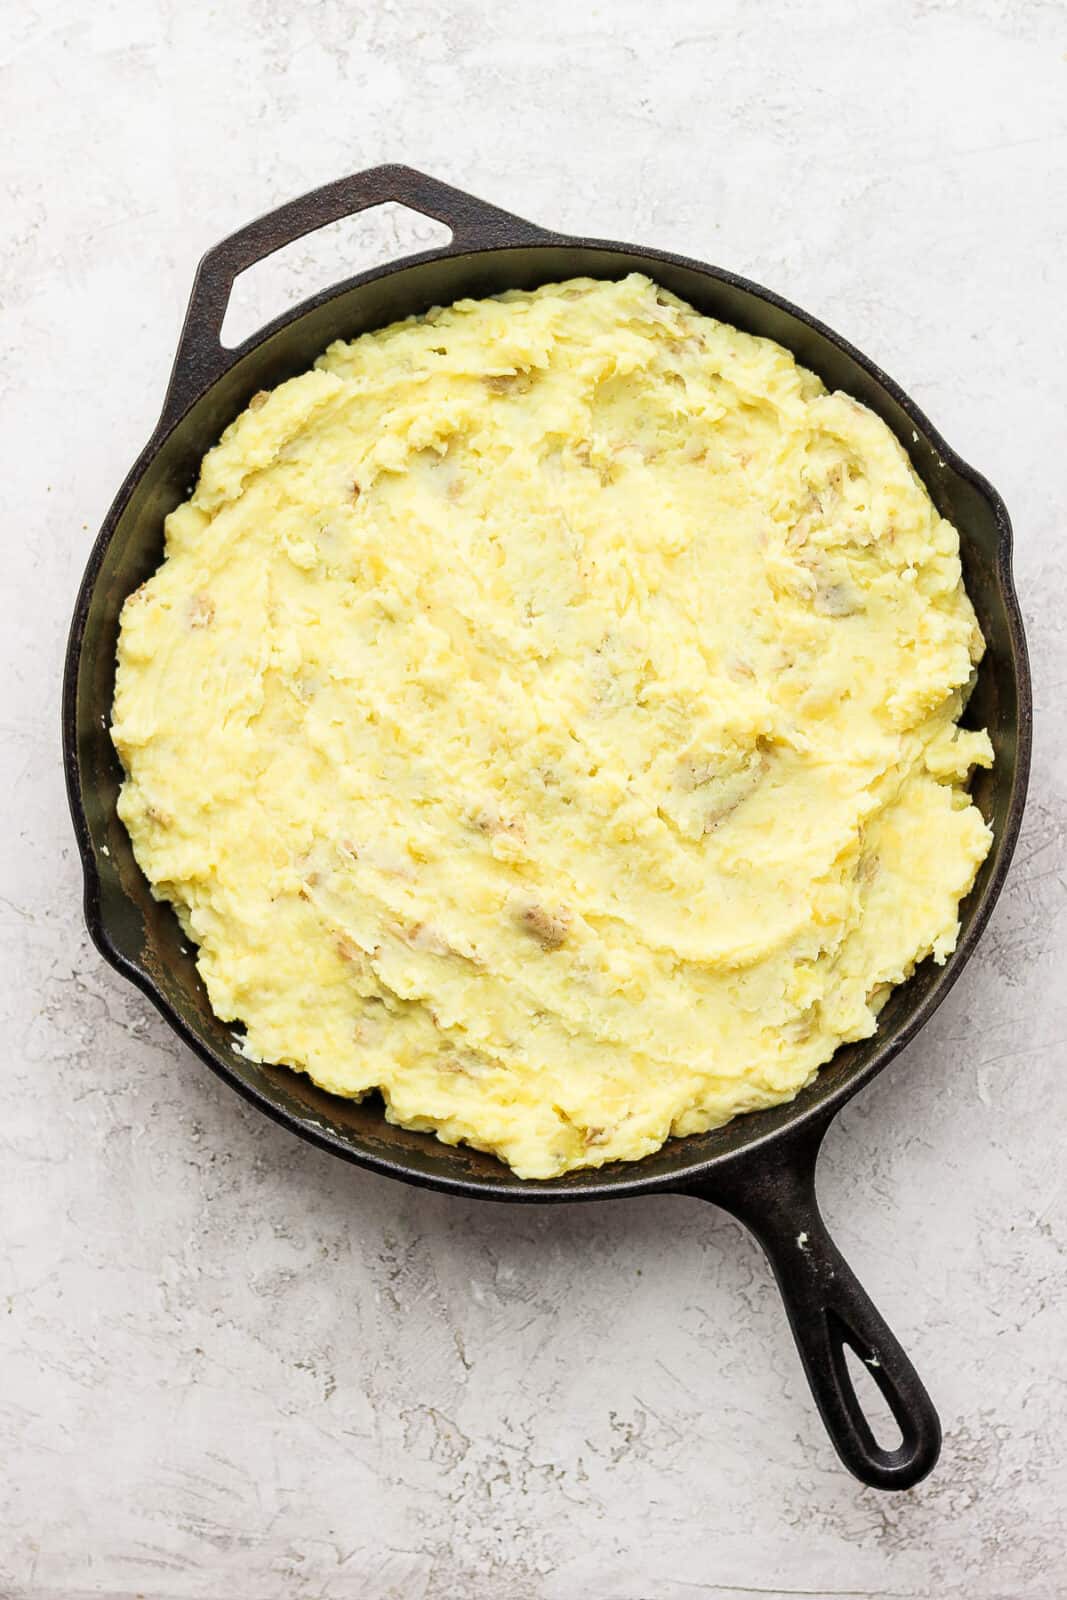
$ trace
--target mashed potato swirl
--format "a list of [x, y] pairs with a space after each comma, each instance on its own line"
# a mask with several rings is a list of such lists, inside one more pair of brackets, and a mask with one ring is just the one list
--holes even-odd
[[983, 640], [961, 580], [957, 531], [939, 516], [889, 428], [846, 394], [829, 393], [781, 347], [706, 318], [636, 274], [620, 282], [579, 281], [455, 305], [330, 348], [313, 370], [255, 398], [204, 459], [194, 494], [167, 519], [165, 562], [123, 608], [112, 733], [126, 772], [119, 809], [155, 895], [172, 901], [192, 940], [214, 1012], [244, 1024], [252, 1057], [295, 1067], [340, 1096], [381, 1088], [391, 1120], [493, 1151], [528, 1179], [648, 1154], [666, 1140], [793, 1097], [842, 1042], [870, 1035], [885, 997], [928, 954], [943, 961], [957, 941], [958, 907], [991, 843], [965, 787], [970, 766], [993, 761], [988, 736], [957, 725]]

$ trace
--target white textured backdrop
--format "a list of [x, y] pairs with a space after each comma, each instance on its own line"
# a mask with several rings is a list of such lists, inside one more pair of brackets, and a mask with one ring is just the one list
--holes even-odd
[[[0, 1591], [6, 1596], [178, 1600], [739, 1600], [746, 1595], [1055, 1600], [1065, 1594], [1063, 1170], [1067, 1020], [1064, 853], [1065, 556], [1067, 11], [1042, 0], [773, 0], [769, 3], [284, 3], [280, 0], [25, 0], [5, 9], [0, 51], [5, 206], [0, 260], [4, 617], [0, 1205]], [[154, 421], [197, 255], [237, 224], [314, 184], [383, 159], [409, 162], [557, 228], [651, 242], [738, 268], [823, 316], [900, 378], [957, 448], [989, 474], [1011, 506], [1039, 706], [1033, 795], [1015, 869], [976, 959], [921, 1039], [838, 1121], [822, 1161], [822, 1195], [840, 1240], [925, 1375], [946, 1423], [945, 1455], [931, 1480], [900, 1498], [861, 1489], [840, 1469], [812, 1409], [765, 1266], [739, 1228], [701, 1204], [666, 1199], [552, 1210], [492, 1208], [409, 1190], [334, 1162], [256, 1116], [191, 1058], [87, 943], [58, 757], [57, 692], [67, 615], [95, 527]], [[240, 298], [246, 324], [339, 274], [425, 239], [426, 224], [386, 214], [299, 249]]]

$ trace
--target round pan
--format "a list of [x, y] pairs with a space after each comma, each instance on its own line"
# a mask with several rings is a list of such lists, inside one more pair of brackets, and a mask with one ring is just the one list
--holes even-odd
[[[937, 1413], [906, 1355], [833, 1243], [819, 1214], [813, 1177], [820, 1143], [835, 1113], [894, 1058], [930, 1017], [966, 965], [1003, 884], [1020, 826], [1028, 773], [1032, 714], [1026, 646], [1011, 574], [1011, 529], [1005, 506], [989, 483], [955, 454], [901, 389], [849, 343], [780, 297], [733, 274], [671, 253], [551, 233], [406, 167], [385, 165], [338, 181], [279, 208], [220, 243], [201, 260], [158, 426], [118, 492], [90, 556], [75, 610], [67, 653], [63, 701], [64, 758], [70, 804], [84, 871], [86, 923], [101, 954], [147, 995], [182, 1039], [223, 1079], [270, 1116], [311, 1142], [379, 1173], [456, 1194], [528, 1203], [606, 1199], [665, 1191], [710, 1201], [736, 1215], [759, 1239], [775, 1272], [814, 1398], [843, 1462], [862, 1482], [884, 1489], [908, 1489], [932, 1469], [941, 1445]], [[235, 1031], [215, 1018], [170, 905], [154, 901], [115, 809], [122, 774], [109, 735], [118, 621], [123, 601], [162, 560], [164, 518], [190, 491], [202, 457], [253, 395], [307, 369], [326, 346], [438, 304], [580, 276], [612, 278], [640, 270], [703, 312], [779, 342], [831, 387], [847, 391], [882, 417], [904, 445], [940, 512], [959, 528], [965, 579], [988, 645], [966, 719], [992, 733], [996, 765], [975, 777], [973, 796], [994, 831], [994, 844], [962, 909], [959, 947], [942, 968], [927, 960], [886, 1002], [875, 1037], [840, 1049], [814, 1082], [787, 1105], [743, 1116], [715, 1132], [670, 1141], [648, 1158], [542, 1181], [521, 1181], [493, 1157], [388, 1124], [377, 1095], [358, 1104], [328, 1095], [298, 1073], [245, 1060]], [[352, 278], [286, 313], [236, 349], [224, 350], [218, 337], [235, 276], [305, 233], [384, 201], [395, 201], [451, 227], [449, 245]], [[846, 1347], [867, 1364], [903, 1436], [892, 1450], [877, 1444], [848, 1373]]]

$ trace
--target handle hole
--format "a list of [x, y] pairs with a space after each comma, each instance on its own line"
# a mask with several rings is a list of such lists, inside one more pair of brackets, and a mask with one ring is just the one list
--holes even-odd
[[290, 243], [242, 272], [234, 282], [219, 338], [224, 348], [234, 349], [288, 307], [358, 273], [403, 256], [444, 246], [453, 237], [449, 226], [394, 202], [386, 202], [328, 225]]
[[889, 1454], [899, 1449], [903, 1443], [903, 1432], [881, 1388], [872, 1368], [846, 1339], [843, 1346], [847, 1370], [858, 1400], [878, 1447]]

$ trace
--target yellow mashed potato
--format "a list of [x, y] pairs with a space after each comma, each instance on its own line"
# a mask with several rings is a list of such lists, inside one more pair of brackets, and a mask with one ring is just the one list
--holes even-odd
[[166, 560], [123, 609], [112, 733], [127, 774], [119, 806], [141, 867], [199, 947], [198, 964], [216, 1015], [245, 1024], [249, 1056], [294, 1067], [343, 1097], [381, 1088], [390, 1120], [493, 1151], [528, 1179], [648, 1154], [666, 1140], [793, 1097], [842, 1042], [872, 1034], [883, 999], [929, 953], [942, 962], [957, 941], [957, 912], [991, 840], [964, 787], [970, 766], [993, 761], [988, 736], [956, 726], [983, 640], [961, 581], [957, 531], [939, 516], [887, 426], [846, 394], [830, 393], [783, 348], [708, 319], [636, 274], [620, 282], [579, 281], [455, 305], [330, 348], [312, 371], [256, 397], [205, 458], [194, 494], [166, 520]]

